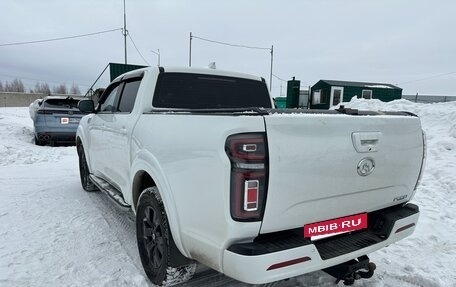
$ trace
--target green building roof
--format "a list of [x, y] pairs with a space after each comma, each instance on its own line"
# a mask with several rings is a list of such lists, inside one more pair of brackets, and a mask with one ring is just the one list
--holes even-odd
[[353, 87], [372, 88], [396, 89], [401, 90], [403, 90], [401, 88], [391, 84], [381, 83], [360, 82], [345, 81], [333, 80], [320, 80], [320, 82], [324, 82], [329, 85], [334, 86], [349, 86]]

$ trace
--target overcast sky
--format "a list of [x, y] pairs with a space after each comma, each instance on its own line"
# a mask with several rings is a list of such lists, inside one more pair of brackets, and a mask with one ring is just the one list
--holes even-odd
[[[157, 56], [149, 51], [160, 49], [162, 66], [187, 66], [189, 54], [189, 34], [218, 41], [262, 47], [274, 47], [274, 62], [273, 73], [279, 77], [287, 80], [294, 76], [301, 81], [303, 86], [312, 85], [321, 79], [365, 81], [397, 84], [404, 89], [404, 94], [423, 94], [456, 95], [456, 1], [416, 1], [385, 0], [377, 1], [328, 0], [302, 1], [231, 0], [227, 1], [205, 0], [182, 1], [172, 0], [126, 0], [127, 16], [127, 28], [141, 53], [151, 65], [157, 65]], [[121, 30], [89, 37], [35, 44], [0, 47], [0, 81], [11, 80], [18, 76], [29, 87], [40, 81], [46, 81], [52, 86], [59, 83], [65, 83], [69, 86], [74, 82], [84, 91], [94, 82], [108, 62], [124, 62], [123, 38]], [[123, 27], [123, 0], [0, 0], [1, 44], [77, 35], [119, 28]], [[214, 61], [218, 69], [232, 70], [262, 76], [269, 81], [270, 55], [268, 50], [252, 50], [222, 46], [193, 39], [193, 49], [192, 66], [205, 66]], [[128, 63], [146, 65], [128, 39]], [[281, 81], [273, 78], [273, 96], [279, 96]], [[285, 94], [286, 83], [282, 83]]]

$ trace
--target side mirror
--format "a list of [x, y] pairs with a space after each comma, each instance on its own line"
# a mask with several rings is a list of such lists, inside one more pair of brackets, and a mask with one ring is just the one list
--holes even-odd
[[80, 102], [79, 100], [78, 106], [79, 110], [84, 113], [94, 113], [95, 111], [94, 103], [93, 100], [81, 100]]

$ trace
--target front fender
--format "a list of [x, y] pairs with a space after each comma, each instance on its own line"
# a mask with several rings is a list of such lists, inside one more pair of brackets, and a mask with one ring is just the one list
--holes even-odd
[[[182, 242], [181, 238], [179, 218], [173, 195], [168, 181], [158, 161], [154, 155], [146, 150], [138, 152], [132, 162], [131, 175], [131, 186], [133, 187], [133, 182], [137, 173], [142, 171], [147, 172], [154, 181], [160, 193], [167, 216], [168, 221], [171, 232], [176, 245], [180, 252], [186, 257], [190, 257]], [[129, 197], [127, 200], [132, 203], [132, 209], [136, 214], [136, 206], [133, 206], [133, 195], [131, 191], [128, 195]]]

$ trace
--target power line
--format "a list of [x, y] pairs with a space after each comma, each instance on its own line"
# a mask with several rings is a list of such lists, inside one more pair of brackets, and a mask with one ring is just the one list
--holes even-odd
[[142, 54], [137, 47], [130, 34], [129, 32], [128, 35], [128, 36], [133, 44], [136, 50], [145, 63], [150, 66], [149, 62], [144, 58]]
[[446, 73], [432, 76], [427, 77], [414, 80], [404, 82], [400, 83], [396, 84], [398, 85], [400, 85], [416, 82], [426, 80], [434, 78], [436, 78], [452, 74], [455, 74], [456, 72], [448, 72], [450, 73]]
[[287, 80], [285, 80], [279, 77], [274, 74], [271, 75], [273, 76], [279, 80], [283, 82], [287, 82]]
[[189, 62], [189, 67], [191, 67], [192, 44], [192, 42], [193, 38], [212, 43], [220, 44], [222, 45], [240, 48], [254, 49], [257, 50], [267, 50], [269, 51], [271, 56], [270, 67], [270, 77], [269, 82], [270, 90], [272, 86], [273, 59], [274, 57], [274, 49], [273, 45], [269, 48], [253, 46], [243, 45], [239, 44], [235, 44], [224, 42], [212, 40], [196, 36], [194, 36], [191, 31], [190, 33]]
[[64, 37], [54, 38], [49, 39], [32, 41], [20, 42], [10, 43], [0, 44], [0, 47], [11, 46], [24, 45], [29, 44], [33, 44], [47, 42], [57, 41], [71, 39], [85, 37], [108, 33], [120, 30], [122, 30], [122, 28], [116, 28], [118, 29], [114, 29], [96, 32], [71, 36]]
[[[285, 80], [281, 78], [274, 74], [272, 74], [272, 76], [283, 82], [288, 82], [288, 80]], [[308, 87], [309, 85], [305, 83], [301, 82], [300, 85], [302, 87]]]
[[229, 46], [234, 47], [246, 48], [250, 49], [265, 50], [271, 50], [271, 48], [258, 47], [254, 46], [250, 46], [238, 44], [233, 44], [225, 42], [218, 41], [212, 40], [207, 39], [192, 35], [192, 38], [194, 38], [208, 42], [220, 44]]

